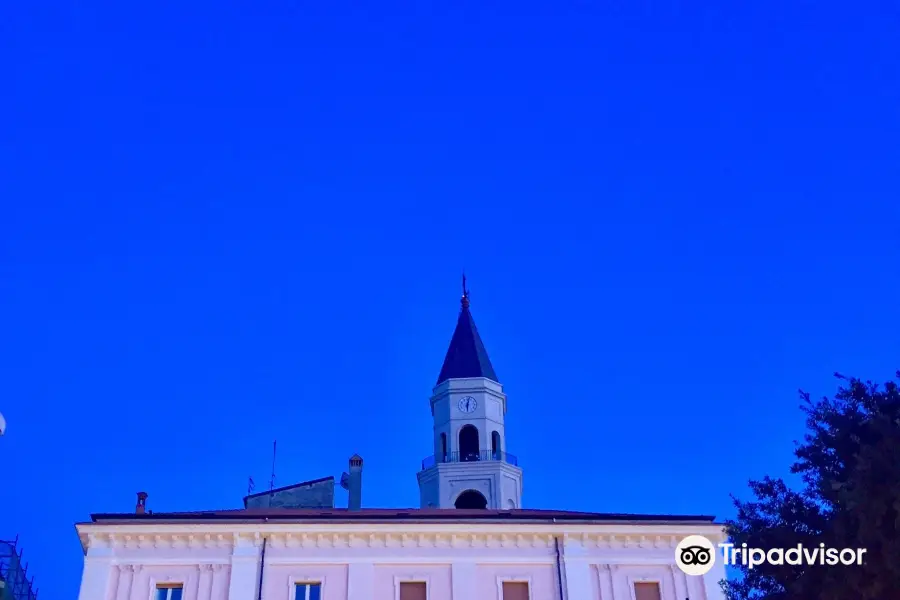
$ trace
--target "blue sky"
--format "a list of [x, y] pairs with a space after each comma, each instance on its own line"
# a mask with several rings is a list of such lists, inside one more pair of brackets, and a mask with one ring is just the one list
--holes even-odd
[[508, 397], [507, 445], [524, 466], [526, 507], [602, 511], [732, 514], [728, 493], [744, 494], [747, 478], [785, 472], [803, 425], [796, 392], [802, 386], [817, 396], [834, 391], [833, 370], [884, 381], [897, 369], [900, 80], [897, 8], [875, 2], [852, 10], [837, 3], [443, 3], [174, 2], [151, 5], [87, 2], [6, 3], [0, 14], [0, 52], [5, 80], [0, 149], [0, 409], [6, 416], [0, 537], [20, 536], [45, 600], [76, 596], [82, 560], [73, 525], [93, 512], [133, 510], [136, 491], [146, 490], [153, 511], [239, 507], [249, 474], [261, 485], [268, 477], [272, 439], [279, 440], [278, 483], [340, 474], [354, 451], [365, 457], [364, 506], [417, 506], [416, 469], [432, 447], [428, 399], [457, 317], [460, 271], [468, 272], [473, 314]]

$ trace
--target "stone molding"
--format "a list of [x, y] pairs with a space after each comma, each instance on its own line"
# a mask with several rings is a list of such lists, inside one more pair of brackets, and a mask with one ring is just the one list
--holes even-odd
[[263, 532], [259, 530], [216, 533], [188, 533], [173, 531], [130, 533], [113, 531], [83, 535], [82, 540], [86, 548], [119, 549], [229, 549], [238, 554], [252, 554], [261, 547], [263, 538], [268, 538], [268, 548], [506, 548], [550, 548], [558, 538], [567, 550], [618, 549], [634, 550], [671, 549], [684, 537], [692, 533], [631, 534], [586, 532], [578, 533], [503, 530], [470, 532], [456, 531], [417, 531], [395, 532], [357, 528], [351, 532], [343, 528], [311, 530], [307, 527], [296, 530]]

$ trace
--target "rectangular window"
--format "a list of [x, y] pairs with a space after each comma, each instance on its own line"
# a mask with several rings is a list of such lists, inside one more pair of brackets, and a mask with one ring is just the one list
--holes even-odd
[[402, 582], [399, 584], [400, 590], [400, 600], [426, 600], [427, 596], [426, 587], [426, 582]]
[[661, 594], [659, 584], [656, 582], [637, 582], [634, 584], [635, 600], [661, 600]]
[[320, 592], [321, 584], [319, 583], [301, 583], [296, 585], [295, 600], [321, 600], [321, 590]]
[[529, 600], [529, 591], [527, 582], [511, 582], [507, 581], [502, 583], [502, 600]]
[[156, 589], [156, 594], [154, 600], [182, 600], [183, 584], [159, 584]]

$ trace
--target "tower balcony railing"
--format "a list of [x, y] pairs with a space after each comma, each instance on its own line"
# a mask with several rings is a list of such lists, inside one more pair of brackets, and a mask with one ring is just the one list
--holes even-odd
[[518, 460], [515, 455], [505, 452], [490, 450], [482, 450], [478, 451], [449, 452], [443, 456], [437, 456], [433, 455], [426, 458], [422, 461], [422, 470], [429, 469], [437, 464], [444, 463], [476, 462], [481, 461], [495, 461], [504, 462], [514, 466], [518, 466]]

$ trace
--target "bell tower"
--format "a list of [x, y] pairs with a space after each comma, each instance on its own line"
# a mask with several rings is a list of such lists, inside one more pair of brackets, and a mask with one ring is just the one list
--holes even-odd
[[471, 315], [469, 294], [464, 276], [459, 318], [430, 401], [433, 423], [434, 454], [424, 460], [418, 478], [421, 508], [521, 509], [522, 473], [515, 456], [507, 452], [505, 430], [506, 398]]

